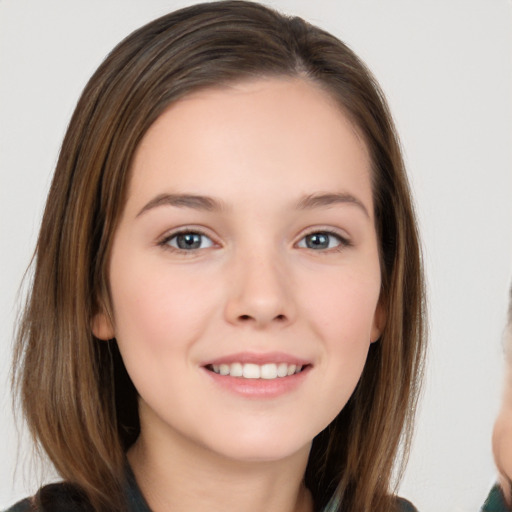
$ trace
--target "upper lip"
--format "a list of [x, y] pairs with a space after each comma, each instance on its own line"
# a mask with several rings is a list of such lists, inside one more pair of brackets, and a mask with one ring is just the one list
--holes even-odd
[[230, 354], [206, 361], [202, 366], [203, 366], [238, 363], [245, 364], [255, 364], [260, 365], [272, 363], [278, 364], [281, 363], [293, 364], [300, 366], [310, 365], [312, 361], [282, 352], [268, 352], [264, 353], [242, 352], [240, 353]]

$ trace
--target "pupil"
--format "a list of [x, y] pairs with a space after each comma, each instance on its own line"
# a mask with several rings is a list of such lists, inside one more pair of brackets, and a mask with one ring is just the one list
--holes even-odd
[[329, 245], [329, 240], [328, 236], [324, 233], [317, 233], [308, 236], [306, 240], [306, 244], [308, 248], [316, 249], [321, 248], [327, 248]]
[[194, 233], [188, 233], [184, 234], [178, 235], [177, 240], [177, 244], [180, 249], [195, 249], [200, 247], [201, 243], [201, 235]]

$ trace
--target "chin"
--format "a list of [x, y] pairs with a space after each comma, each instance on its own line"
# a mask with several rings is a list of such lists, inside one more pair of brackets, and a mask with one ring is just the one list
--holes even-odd
[[289, 432], [282, 434], [274, 433], [271, 435], [264, 435], [260, 432], [246, 432], [242, 434], [231, 432], [230, 437], [223, 439], [219, 439], [206, 445], [210, 450], [215, 452], [227, 459], [236, 460], [242, 462], [274, 462], [299, 455], [308, 455], [311, 446], [312, 440], [308, 438], [299, 438], [294, 436], [290, 436]]

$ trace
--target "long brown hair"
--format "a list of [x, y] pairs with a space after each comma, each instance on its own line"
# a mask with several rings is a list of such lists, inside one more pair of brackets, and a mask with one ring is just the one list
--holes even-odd
[[376, 226], [380, 245], [382, 276], [381, 300], [387, 312], [387, 322], [379, 341], [372, 344], [361, 379], [351, 399], [335, 420], [314, 439], [305, 478], [319, 511], [329, 503], [333, 510], [388, 512], [393, 509], [393, 471], [396, 460], [407, 456], [424, 357], [424, 287], [416, 221], [398, 139], [382, 92], [367, 68], [347, 46], [333, 36], [299, 18], [284, 16], [254, 2], [225, 1], [197, 5], [166, 15], [133, 32], [112, 51], [87, 84], [74, 113], [64, 139], [44, 213], [34, 261], [34, 281], [18, 334], [14, 362], [14, 382], [18, 389], [27, 422], [36, 441], [45, 449], [60, 475], [86, 495], [96, 510], [121, 510], [126, 450], [138, 436], [137, 394], [125, 370], [114, 340], [102, 342], [91, 333], [91, 318], [100, 310], [111, 311], [107, 278], [107, 267], [112, 240], [125, 199], [133, 154], [146, 131], [170, 104], [197, 89], [258, 77], [282, 76], [297, 77], [321, 85], [338, 103], [363, 134], [371, 156]]

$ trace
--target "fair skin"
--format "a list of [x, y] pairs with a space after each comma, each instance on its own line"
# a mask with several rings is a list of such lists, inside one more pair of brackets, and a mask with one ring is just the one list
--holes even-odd
[[379, 303], [381, 281], [368, 152], [357, 130], [325, 91], [302, 79], [268, 78], [193, 93], [171, 106], [150, 128], [136, 151], [127, 201], [113, 241], [109, 272], [114, 324], [100, 313], [94, 320], [93, 330], [100, 339], [116, 338], [127, 369], [139, 393], [141, 435], [127, 456], [142, 490], [154, 512], [199, 510], [288, 512], [312, 510], [311, 497], [302, 483], [312, 439], [334, 419], [352, 394], [363, 369], [370, 343], [378, 339], [385, 319]]
[[[499, 482], [502, 488], [504, 496], [508, 506], [512, 506], [512, 490], [511, 486], [512, 476], [512, 379], [512, 366], [511, 355], [508, 354], [506, 365], [506, 375], [503, 396], [500, 410], [495, 422], [492, 441], [494, 457], [499, 473]], [[508, 347], [512, 347], [512, 326], [508, 326], [507, 330], [505, 342]]]

